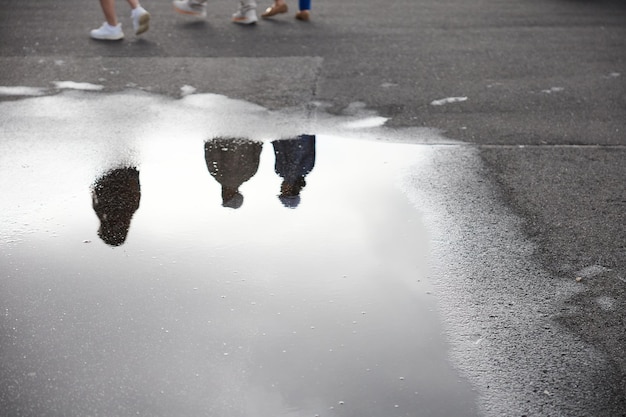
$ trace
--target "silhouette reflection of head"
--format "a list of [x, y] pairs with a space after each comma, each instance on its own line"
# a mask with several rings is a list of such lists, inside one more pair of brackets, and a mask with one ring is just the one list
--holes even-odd
[[210, 173], [218, 182], [222, 188], [222, 206], [230, 208], [237, 209], [243, 204], [244, 197], [239, 191], [239, 187], [245, 182], [255, 175], [258, 169], [262, 147], [262, 143], [242, 138], [223, 138], [215, 138], [205, 143], [205, 159], [207, 167]]
[[139, 171], [133, 167], [112, 169], [96, 180], [92, 187], [92, 200], [94, 210], [100, 221], [99, 236], [106, 244], [113, 246], [119, 246], [123, 244], [127, 237], [132, 217], [139, 206], [141, 196], [139, 178]]
[[295, 138], [277, 140], [272, 142], [275, 155], [275, 171], [283, 180], [278, 198], [284, 206], [288, 208], [296, 208], [300, 203], [300, 192], [306, 185], [305, 177], [313, 168], [315, 164], [315, 135], [301, 135]]

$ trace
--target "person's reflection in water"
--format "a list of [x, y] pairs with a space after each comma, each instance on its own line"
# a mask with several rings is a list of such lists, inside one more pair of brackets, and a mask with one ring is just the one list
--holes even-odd
[[113, 246], [119, 246], [123, 244], [127, 237], [132, 217], [139, 206], [141, 195], [139, 177], [139, 171], [133, 167], [112, 169], [96, 180], [92, 187], [92, 198], [94, 210], [100, 220], [99, 237], [107, 244]]
[[262, 147], [262, 143], [242, 138], [215, 138], [205, 143], [205, 158], [208, 169], [210, 173], [218, 182], [222, 188], [222, 206], [237, 209], [243, 204], [243, 196], [239, 191], [239, 187], [245, 182], [255, 175], [258, 169]]
[[301, 135], [296, 138], [276, 140], [272, 142], [275, 155], [275, 171], [283, 180], [281, 187], [279, 198], [284, 206], [290, 208], [296, 208], [300, 202], [300, 191], [306, 186], [305, 177], [313, 168], [315, 163], [315, 135]]

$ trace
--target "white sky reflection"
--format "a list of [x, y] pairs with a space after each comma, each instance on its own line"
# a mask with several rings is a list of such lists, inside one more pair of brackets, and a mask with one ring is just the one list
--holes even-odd
[[[1, 147], [0, 158], [0, 231], [2, 298], [6, 320], [23, 326], [0, 362], [12, 366], [2, 371], [22, 389], [19, 399], [34, 412], [76, 415], [79, 409], [93, 414], [214, 415], [224, 416], [273, 415], [307, 416], [324, 415], [334, 406], [333, 415], [385, 415], [396, 409], [417, 410], [427, 405], [443, 416], [455, 415], [471, 406], [473, 395], [459, 389], [458, 377], [449, 366], [427, 279], [429, 238], [419, 213], [402, 191], [402, 178], [411, 167], [423, 162], [422, 148], [415, 143], [448, 142], [429, 129], [385, 130], [368, 113], [343, 116], [273, 112], [256, 105], [213, 94], [192, 94], [176, 99], [135, 92], [109, 94], [87, 91], [66, 91], [52, 96], [0, 102]], [[99, 220], [92, 206], [90, 187], [108, 170], [134, 166], [139, 173], [140, 203], [131, 220], [127, 238], [120, 246], [110, 247], [98, 237]], [[204, 143], [217, 137], [238, 137], [262, 142], [257, 172], [238, 189], [244, 198], [240, 209], [222, 207], [221, 186], [208, 171]], [[292, 138], [304, 133], [315, 134], [315, 165], [307, 176], [297, 209], [285, 208], [278, 198], [282, 183], [274, 168], [273, 140]]]

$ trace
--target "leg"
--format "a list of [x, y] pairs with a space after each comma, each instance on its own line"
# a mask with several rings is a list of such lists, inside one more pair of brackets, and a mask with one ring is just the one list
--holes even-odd
[[117, 18], [115, 12], [115, 0], [100, 0], [100, 4], [107, 23], [112, 26], [116, 26], [118, 22], [117, 23]]
[[299, 0], [299, 12], [296, 13], [295, 18], [302, 21], [308, 21], [310, 18], [310, 16], [311, 0]]
[[124, 38], [124, 35], [120, 24], [118, 23], [115, 11], [115, 0], [100, 0], [100, 4], [106, 21], [100, 28], [92, 30], [90, 33], [91, 38], [101, 40], [120, 40]]
[[243, 5], [241, 6], [247, 9], [256, 9], [257, 5], [255, 0], [240, 0], [240, 4]]

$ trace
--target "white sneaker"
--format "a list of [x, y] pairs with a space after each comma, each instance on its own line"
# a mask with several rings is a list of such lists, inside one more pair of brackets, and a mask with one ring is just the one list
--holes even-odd
[[237, 12], [233, 14], [232, 19], [233, 23], [244, 24], [255, 24], [258, 20], [256, 12], [256, 3], [251, 3], [245, 4], [241, 1]]
[[136, 35], [139, 35], [147, 31], [149, 28], [150, 14], [142, 7], [140, 6], [132, 10], [131, 15], [134, 30]]
[[202, 17], [206, 17], [206, 0], [175, 0], [173, 3], [175, 11], [179, 13], [194, 16]]
[[124, 38], [124, 34], [122, 30], [121, 23], [116, 26], [112, 26], [105, 22], [97, 29], [91, 30], [90, 34], [91, 38], [101, 40], [120, 40]]

